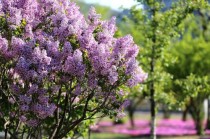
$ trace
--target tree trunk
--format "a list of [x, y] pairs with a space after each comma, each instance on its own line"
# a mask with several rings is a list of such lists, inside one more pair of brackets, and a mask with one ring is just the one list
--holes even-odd
[[156, 108], [154, 94], [154, 84], [152, 81], [150, 91], [151, 95], [150, 93], [151, 101], [150, 99], [151, 103], [151, 129], [150, 133], [151, 135], [151, 139], [156, 139]]
[[196, 127], [197, 135], [203, 135], [204, 131], [203, 124], [203, 109], [201, 105], [199, 110], [199, 108], [198, 106], [199, 111], [198, 109], [198, 111], [195, 122]]
[[190, 106], [186, 106], [186, 107], [183, 112], [182, 117], [182, 121], [186, 121], [187, 119], [187, 115], [189, 107]]
[[196, 130], [197, 135], [203, 135], [204, 131], [203, 124], [204, 115], [204, 111], [203, 102], [199, 100], [196, 100], [200, 98], [194, 98], [196, 99], [191, 98], [191, 105], [188, 107], [190, 107], [189, 109], [192, 116], [195, 124]]
[[131, 107], [133, 106], [129, 106], [128, 109], [128, 113], [131, 126], [133, 129], [135, 127], [134, 118], [134, 112], [135, 110]]
[[206, 129], [210, 129], [210, 99], [208, 97], [208, 114], [207, 118]]
[[156, 50], [155, 52], [156, 44], [156, 38], [157, 22], [155, 21], [156, 13], [156, 9], [157, 11], [155, 4], [157, 2], [153, 1], [155, 3], [153, 3], [154, 8], [152, 10], [153, 19], [152, 22], [154, 25], [153, 32], [152, 43], [153, 41], [151, 52], [152, 56], [151, 54], [150, 70], [150, 74], [152, 75], [152, 79], [150, 83], [150, 89], [149, 87], [150, 95], [151, 111], [151, 132], [150, 130], [151, 139], [156, 139], [156, 111], [155, 94], [155, 88], [154, 83], [155, 85], [154, 76], [155, 66], [155, 62], [156, 58], [155, 60]]
[[165, 119], [169, 119], [170, 117], [170, 112], [166, 105], [163, 105], [163, 118]]
[[[203, 135], [204, 132], [202, 131], [204, 131], [202, 121], [202, 119], [197, 119], [196, 124], [196, 129], [197, 135]], [[198, 116], [198, 118], [199, 118], [199, 117]]]
[[198, 111], [197, 115], [196, 126], [197, 135], [203, 135], [204, 131], [203, 123], [204, 117], [204, 109], [203, 102], [199, 105], [194, 105], [197, 106], [197, 113]]

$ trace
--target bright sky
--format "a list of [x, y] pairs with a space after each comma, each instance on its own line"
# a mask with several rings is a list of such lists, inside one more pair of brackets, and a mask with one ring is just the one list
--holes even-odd
[[112, 9], [119, 10], [120, 7], [123, 6], [123, 8], [130, 8], [132, 6], [137, 4], [137, 2], [133, 0], [82, 0], [85, 1], [87, 3], [92, 3], [90, 4], [96, 3], [102, 5], [108, 6], [112, 8]]

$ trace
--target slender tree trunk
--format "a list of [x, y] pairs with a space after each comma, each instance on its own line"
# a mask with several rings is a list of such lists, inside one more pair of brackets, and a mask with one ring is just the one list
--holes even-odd
[[200, 107], [200, 105], [196, 108], [199, 109], [197, 111], [197, 115], [195, 120], [195, 124], [197, 133], [197, 135], [202, 135], [204, 133], [203, 122], [203, 116], [204, 116], [202, 104]]
[[186, 107], [183, 112], [182, 117], [182, 121], [186, 121], [187, 119], [187, 115], [189, 111], [190, 107], [190, 103], [193, 103], [191, 102], [190, 101], [187, 105], [186, 103]]
[[141, 97], [136, 101], [134, 100], [130, 100], [130, 104], [127, 109], [128, 110], [128, 114], [131, 126], [133, 129], [135, 127], [135, 123], [134, 114], [136, 110], [138, 105], [141, 103], [144, 98], [143, 96]]
[[130, 121], [131, 127], [134, 128], [135, 127], [134, 118], [134, 112], [135, 110], [131, 107], [133, 106], [129, 106], [128, 109], [128, 113]]
[[187, 119], [187, 114], [188, 110], [186, 106], [186, 110], [185, 108], [182, 115], [182, 121], [186, 121]]
[[203, 130], [204, 132], [203, 126], [202, 122], [203, 124], [202, 119], [201, 120], [199, 115], [198, 118], [196, 121], [196, 127], [197, 135], [203, 135]]
[[208, 114], [207, 118], [206, 129], [210, 129], [210, 99], [208, 97]]
[[166, 105], [164, 103], [163, 108], [163, 118], [165, 119], [169, 119], [170, 117], [170, 112]]
[[153, 33], [152, 42], [153, 42], [151, 50], [151, 55], [150, 70], [150, 74], [152, 79], [151, 80], [149, 88], [150, 94], [151, 111], [151, 132], [150, 130], [151, 139], [156, 139], [156, 110], [155, 93], [155, 88], [154, 83], [155, 85], [154, 74], [155, 68], [156, 52], [156, 43], [157, 39], [156, 32], [158, 25], [158, 24], [155, 18], [156, 16], [157, 9], [156, 8], [156, 4], [155, 6], [156, 2], [154, 0], [153, 3], [153, 8], [151, 9], [152, 15], [153, 16], [152, 23], [154, 27], [153, 28]]
[[197, 135], [203, 135], [204, 133], [204, 128], [203, 124], [204, 118], [204, 107], [203, 103], [205, 101], [202, 101], [202, 103], [197, 107], [198, 111], [197, 121], [195, 122], [197, 122], [196, 127], [197, 131]]
[[151, 134], [150, 132], [151, 136], [151, 139], [156, 139], [156, 105], [154, 95], [155, 92], [154, 87], [154, 82], [152, 82], [150, 88], [150, 96], [151, 94], [150, 98], [151, 96], [150, 102], [151, 100], [151, 132], [150, 130]]
[[[151, 111], [151, 130], [150, 135], [151, 133], [151, 139], [156, 139], [156, 110], [155, 95], [155, 91], [154, 84], [155, 82], [153, 76], [150, 84], [150, 95]], [[150, 66], [150, 72], [152, 76], [154, 75], [155, 61], [155, 49], [156, 37], [156, 33], [155, 35], [156, 28], [154, 28], [154, 36], [152, 40], [153, 41], [152, 52], [152, 56]], [[155, 10], [153, 10], [153, 15], [155, 18]]]
[[134, 119], [134, 113], [135, 109], [134, 102], [133, 101], [135, 100], [130, 100], [130, 103], [128, 107], [127, 107], [129, 119], [131, 127], [132, 128], [136, 127], [135, 126]]
[[199, 100], [199, 98], [194, 98], [196, 99], [191, 98], [191, 100], [190, 105], [191, 103], [189, 110], [193, 118], [196, 129], [197, 135], [202, 135], [204, 132], [203, 124], [204, 114], [203, 101], [202, 104]]
[[[150, 95], [151, 111], [151, 132], [150, 130], [151, 139], [156, 139], [156, 109], [155, 96], [154, 98], [155, 94], [154, 81], [153, 77], [152, 80], [150, 84]], [[152, 57], [150, 65], [150, 72], [152, 76], [154, 74], [155, 58], [154, 59], [155, 55], [154, 57], [155, 53], [155, 47], [153, 44], [152, 49]], [[154, 33], [154, 37], [153, 41], [154, 45], [156, 41], [156, 37]], [[155, 13], [154, 14], [155, 16]]]

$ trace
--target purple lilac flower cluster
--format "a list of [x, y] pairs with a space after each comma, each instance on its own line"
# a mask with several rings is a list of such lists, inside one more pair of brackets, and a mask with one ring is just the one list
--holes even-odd
[[16, 103], [18, 104], [17, 112], [20, 120], [30, 126], [37, 126], [41, 120], [53, 115], [56, 109], [63, 110], [61, 104], [67, 96], [70, 104], [72, 100], [76, 100], [69, 107], [76, 109], [76, 102], [84, 103], [85, 97], [94, 92], [92, 98], [101, 99], [100, 104], [106, 97], [111, 100], [110, 102], [122, 104], [117, 100], [116, 96], [118, 93], [117, 88], [122, 85], [133, 86], [144, 81], [147, 77], [147, 74], [143, 72], [136, 59], [139, 50], [137, 46], [130, 35], [119, 38], [113, 37], [117, 29], [115, 25], [115, 17], [108, 21], [101, 21], [100, 15], [96, 14], [95, 9], [91, 8], [87, 20], [85, 20], [84, 15], [79, 11], [79, 7], [74, 3], [67, 0], [0, 0], [0, 19], [3, 21], [0, 33], [0, 58], [5, 60], [1, 63], [10, 63], [8, 71], [12, 80], [10, 87]]

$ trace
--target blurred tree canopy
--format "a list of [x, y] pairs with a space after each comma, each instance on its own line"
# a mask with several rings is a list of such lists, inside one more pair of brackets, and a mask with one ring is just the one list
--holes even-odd
[[[151, 100], [155, 103], [155, 112], [157, 108], [156, 105], [166, 105], [169, 107], [177, 109], [189, 104], [189, 101], [200, 104], [194, 106], [194, 112], [200, 113], [197, 118], [194, 113], [191, 113], [198, 125], [201, 117], [202, 120], [202, 111], [198, 112], [197, 110], [202, 106], [203, 100], [209, 96], [209, 90], [210, 54], [209, 56], [210, 50], [209, 44], [210, 38], [210, 26], [209, 22], [210, 18], [209, 12], [205, 10], [210, 8], [206, 0], [198, 0], [190, 1], [192, 0], [177, 1], [172, 4], [172, 0], [168, 6], [165, 6], [162, 0], [136, 0], [145, 8], [139, 8], [139, 6], [135, 6], [129, 10], [130, 9], [125, 9], [121, 12], [112, 11], [107, 7], [96, 5], [97, 11], [103, 15], [103, 18], [108, 18], [113, 15], [117, 16], [118, 32], [118, 36], [130, 34], [134, 37], [134, 41], [140, 46], [140, 52], [139, 59], [141, 59], [141, 64], [144, 70], [149, 73], [149, 78], [145, 85], [129, 89], [133, 92], [130, 96], [130, 100], [132, 100], [133, 108], [129, 109], [134, 109], [141, 100], [147, 98]], [[151, 98], [151, 89], [154, 96]]]

